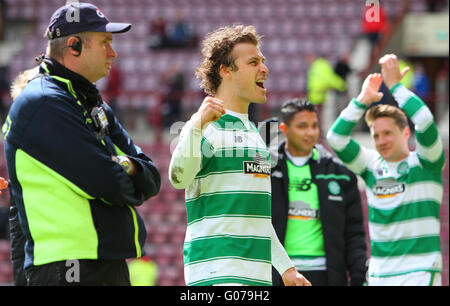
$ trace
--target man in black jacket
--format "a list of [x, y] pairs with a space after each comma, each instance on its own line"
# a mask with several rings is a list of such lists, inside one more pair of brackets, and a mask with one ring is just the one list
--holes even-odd
[[[297, 270], [315, 285], [359, 285], [365, 284], [366, 264], [366, 241], [360, 196], [355, 175], [333, 158], [331, 154], [318, 144], [320, 132], [316, 111], [313, 105], [304, 100], [294, 99], [284, 103], [282, 107], [282, 121], [279, 127], [286, 138], [277, 148], [270, 148], [273, 166], [271, 175], [272, 191], [272, 221], [279, 239], [296, 266]], [[273, 285], [281, 285], [281, 279], [277, 272], [273, 270]]]
[[16, 284], [24, 279], [18, 279], [23, 266], [28, 285], [130, 285], [126, 258], [142, 257], [146, 235], [144, 222], [135, 208], [159, 192], [161, 178], [156, 166], [131, 139], [100, 95], [95, 85], [97, 80], [108, 75], [113, 60], [117, 55], [111, 46], [112, 33], [123, 33], [132, 28], [130, 24], [110, 23], [99, 9], [91, 4], [74, 2], [61, 7], [53, 14], [46, 33], [49, 40], [47, 53], [39, 67], [19, 78], [13, 89], [15, 98], [3, 128], [5, 154], [10, 182], [11, 202], [18, 210], [11, 210], [11, 233], [12, 255]]

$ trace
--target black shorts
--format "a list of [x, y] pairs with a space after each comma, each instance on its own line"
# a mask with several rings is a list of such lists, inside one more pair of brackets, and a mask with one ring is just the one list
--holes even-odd
[[125, 260], [89, 260], [83, 259], [81, 260], [68, 260], [55, 262], [38, 266], [31, 266], [24, 270], [28, 286], [130, 286], [130, 281], [128, 268]]

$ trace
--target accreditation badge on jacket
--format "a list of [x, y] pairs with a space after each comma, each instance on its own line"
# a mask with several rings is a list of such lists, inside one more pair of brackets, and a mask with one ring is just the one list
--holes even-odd
[[105, 111], [104, 110], [101, 106], [96, 106], [98, 107], [94, 107], [91, 111], [91, 116], [93, 120], [94, 127], [97, 134], [97, 137], [102, 138], [107, 135], [108, 127], [108, 122]]

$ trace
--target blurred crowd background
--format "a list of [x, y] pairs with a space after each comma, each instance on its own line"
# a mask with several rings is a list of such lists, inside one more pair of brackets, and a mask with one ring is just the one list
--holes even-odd
[[[196, 111], [204, 97], [194, 72], [200, 61], [201, 40], [209, 32], [221, 26], [237, 23], [254, 25], [263, 38], [262, 50], [270, 72], [265, 86], [268, 90], [268, 101], [263, 105], [251, 105], [250, 118], [258, 127], [258, 122], [279, 114], [281, 103], [293, 97], [306, 97], [320, 108], [322, 131], [326, 131], [351, 98], [357, 95], [362, 80], [369, 73], [379, 70], [377, 59], [385, 53], [396, 53], [401, 59], [401, 64], [412, 68], [402, 82], [426, 102], [434, 115], [446, 147], [447, 164], [444, 173], [444, 197], [441, 209], [441, 244], [444, 257], [443, 285], [449, 285], [448, 270], [449, 233], [448, 198], [449, 42], [449, 0], [386, 0], [380, 1], [344, 0], [91, 0], [110, 20], [133, 23], [132, 30], [124, 35], [115, 35], [112, 45], [118, 55], [109, 77], [99, 81], [97, 85], [106, 101], [113, 107], [119, 119], [139, 146], [154, 160], [162, 175], [163, 180], [161, 192], [138, 209], [144, 218], [148, 234], [146, 250], [148, 254], [142, 261], [130, 261], [130, 270], [148, 271], [148, 276], [144, 282], [155, 285], [184, 285], [182, 254], [186, 223], [186, 213], [184, 203], [184, 190], [174, 190], [167, 177], [170, 152], [183, 123]], [[59, 7], [65, 4], [65, 0], [0, 0], [0, 116], [2, 125], [12, 102], [9, 93], [10, 84], [19, 73], [36, 65], [35, 58], [45, 52], [47, 40], [43, 36], [52, 13]], [[0, 285], [12, 284], [8, 227], [8, 195], [6, 191], [0, 198]], [[357, 128], [356, 138], [365, 145], [372, 146], [365, 124], [361, 123]], [[0, 159], [0, 176], [8, 177], [1, 144]], [[385, 91], [384, 103], [395, 103], [385, 87], [381, 89]], [[380, 22], [370, 22], [371, 18], [379, 18]]]

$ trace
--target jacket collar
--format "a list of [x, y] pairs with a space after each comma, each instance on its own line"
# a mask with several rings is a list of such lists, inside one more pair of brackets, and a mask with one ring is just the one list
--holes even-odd
[[61, 82], [66, 84], [69, 92], [78, 100], [88, 109], [101, 105], [103, 101], [98, 90], [95, 85], [79, 74], [67, 68], [55, 60], [49, 57], [45, 57], [40, 67], [40, 71], [42, 74], [46, 74]]
[[[283, 140], [279, 145], [276, 152], [273, 151], [275, 150], [270, 150], [271, 156], [271, 158], [277, 158], [279, 162], [281, 160], [286, 159], [285, 147], [286, 141], [287, 140]], [[319, 161], [324, 150], [325, 150], [320, 144], [316, 144], [313, 149], [312, 160], [317, 161]]]
[[[333, 157], [333, 155], [320, 144], [316, 144], [313, 149], [312, 161], [316, 163], [320, 163], [326, 160], [332, 160], [342, 165], [342, 162]], [[275, 169], [280, 163], [282, 161], [286, 159], [285, 146], [286, 140], [282, 140], [278, 147], [273, 147], [269, 148], [270, 157]]]

